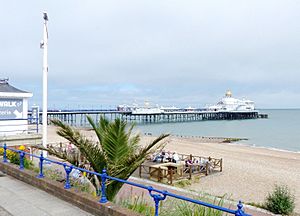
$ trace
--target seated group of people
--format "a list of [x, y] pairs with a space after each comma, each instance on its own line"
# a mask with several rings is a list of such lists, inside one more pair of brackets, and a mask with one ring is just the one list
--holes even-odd
[[180, 161], [179, 156], [175, 151], [173, 152], [163, 150], [160, 152], [155, 153], [152, 157], [152, 161], [155, 162], [169, 162], [178, 163]]
[[[160, 151], [153, 154], [151, 158], [152, 162], [156, 162], [160, 163], [167, 162], [180, 163], [180, 161], [181, 161], [178, 154], [176, 153], [178, 152], [165, 151], [164, 149]], [[200, 158], [198, 159], [194, 158], [192, 159], [188, 159], [182, 160], [183, 161], [186, 168], [192, 167], [192, 171], [195, 171], [197, 167], [204, 167], [208, 162], [209, 168], [210, 169], [211, 169], [211, 165], [209, 160], [208, 159]]]
[[205, 159], [201, 158], [198, 160], [194, 158], [193, 160], [189, 159], [185, 160], [185, 168], [186, 166], [185, 172], [189, 171], [190, 167], [192, 171], [193, 172], [199, 169], [199, 171], [204, 171], [208, 164], [208, 170], [209, 172], [212, 171], [213, 167], [209, 159]]
[[209, 163], [209, 160], [207, 159], [202, 159], [198, 160], [194, 158], [192, 161], [191, 159], [185, 160], [185, 164], [188, 165], [201, 165], [202, 166], [206, 164], [207, 163]]

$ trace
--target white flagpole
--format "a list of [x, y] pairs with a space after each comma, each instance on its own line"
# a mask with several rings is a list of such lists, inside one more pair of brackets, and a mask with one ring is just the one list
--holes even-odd
[[[42, 141], [43, 147], [47, 148], [47, 108], [48, 110], [47, 105], [48, 85], [47, 87], [48, 81], [47, 82], [48, 76], [48, 30], [47, 26], [48, 18], [47, 12], [43, 12], [44, 25], [43, 36], [43, 41], [41, 44], [41, 48], [43, 48], [43, 110], [42, 114], [43, 132], [43, 137]], [[45, 150], [44, 153], [43, 151], [45, 157], [47, 153]]]

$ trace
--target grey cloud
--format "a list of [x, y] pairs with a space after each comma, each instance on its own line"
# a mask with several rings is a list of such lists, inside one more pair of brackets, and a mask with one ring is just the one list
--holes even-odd
[[[156, 103], [203, 106], [201, 105], [214, 102], [229, 88], [233, 89], [237, 96], [244, 96], [254, 100], [261, 106], [270, 107], [278, 107], [276, 97], [285, 96], [285, 107], [300, 107], [299, 93], [300, 43], [300, 3], [291, 0], [281, 1], [240, 1], [236, 0], [226, 1], [136, 1], [69, 1], [28, 1], [24, 2], [12, 1], [1, 2], [0, 15], [1, 32], [0, 37], [1, 44], [0, 61], [1, 76], [7, 77], [19, 87], [34, 92], [33, 104], [41, 102], [42, 52], [38, 46], [42, 36], [42, 10], [47, 9], [49, 17], [49, 104], [77, 103], [92, 105], [104, 104], [113, 105], [128, 101], [148, 99]], [[77, 97], [73, 97], [75, 91]]]

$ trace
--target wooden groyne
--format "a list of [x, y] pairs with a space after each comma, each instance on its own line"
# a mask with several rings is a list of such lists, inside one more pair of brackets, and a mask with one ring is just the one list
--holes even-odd
[[261, 118], [268, 118], [268, 114], [258, 114], [258, 117]]
[[[120, 118], [128, 122], [147, 123], [156, 123], [179, 122], [201, 121], [210, 120], [235, 120], [248, 119], [267, 118], [267, 114], [259, 114], [258, 111], [240, 111], [224, 112], [204, 111], [182, 112], [153, 113], [143, 114], [134, 114], [131, 112], [112, 110], [74, 110], [70, 111], [49, 111], [47, 115], [48, 117], [48, 122], [49, 124], [51, 119], [58, 119], [71, 125], [84, 127], [89, 125], [86, 116], [87, 115], [91, 116], [97, 122], [100, 118], [102, 116], [110, 120], [113, 120], [117, 118]], [[41, 124], [42, 115], [42, 111], [39, 114], [39, 121]], [[29, 119], [31, 116], [31, 112], [29, 112]]]

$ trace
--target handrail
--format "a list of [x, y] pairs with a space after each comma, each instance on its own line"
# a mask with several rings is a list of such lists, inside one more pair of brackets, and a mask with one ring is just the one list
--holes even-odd
[[3, 163], [8, 163], [7, 156], [7, 150], [10, 150], [20, 154], [20, 170], [22, 171], [24, 168], [24, 156], [27, 155], [40, 159], [39, 170], [39, 174], [36, 178], [44, 178], [43, 169], [43, 161], [47, 161], [64, 167], [66, 174], [66, 181], [64, 186], [65, 190], [71, 188], [70, 180], [69, 176], [72, 170], [75, 169], [84, 172], [99, 176], [101, 179], [101, 199], [98, 201], [101, 203], [107, 203], [108, 201], [106, 195], [106, 183], [107, 179], [113, 180], [119, 182], [137, 187], [148, 190], [149, 194], [153, 199], [155, 203], [155, 216], [159, 216], [158, 215], [159, 202], [165, 200], [167, 196], [182, 200], [196, 204], [211, 208], [231, 214], [237, 216], [251, 216], [251, 215], [244, 213], [242, 202], [240, 200], [237, 206], [237, 210], [234, 210], [227, 208], [215, 205], [198, 200], [168, 192], [169, 191], [161, 190], [152, 187], [121, 179], [107, 175], [105, 168], [101, 173], [99, 173], [78, 167], [61, 162], [53, 160], [43, 157], [43, 151], [40, 156], [23, 151], [8, 147], [5, 143], [4, 146], [0, 145], [0, 148], [4, 148], [3, 157]]

